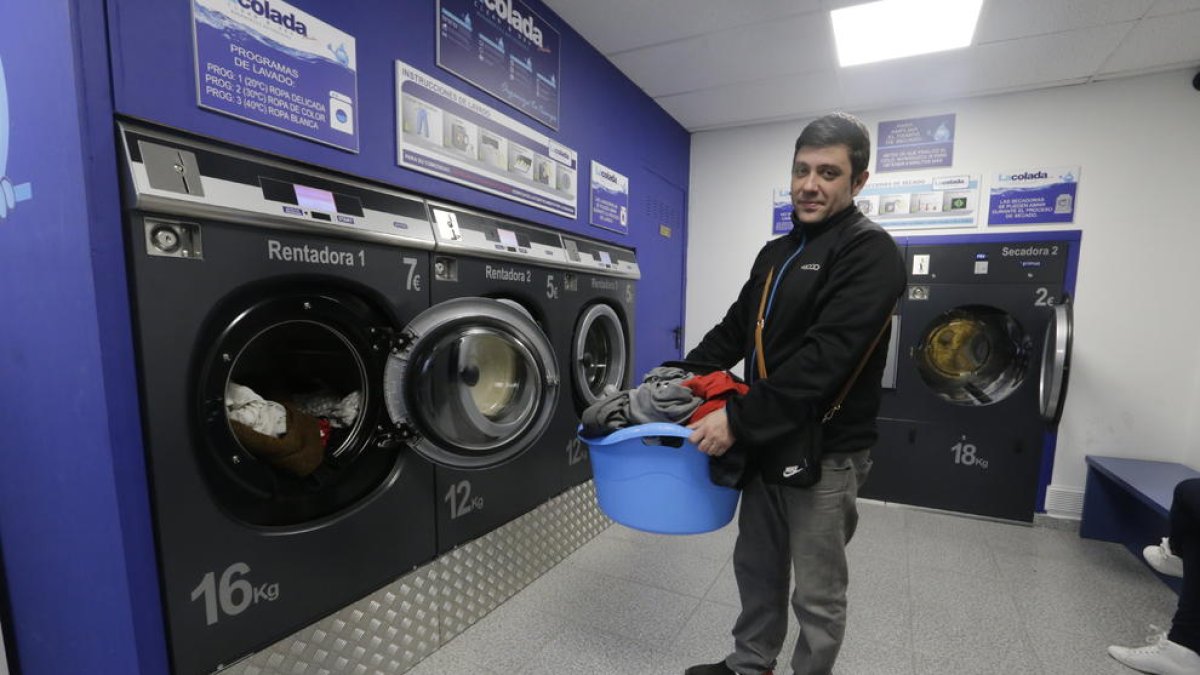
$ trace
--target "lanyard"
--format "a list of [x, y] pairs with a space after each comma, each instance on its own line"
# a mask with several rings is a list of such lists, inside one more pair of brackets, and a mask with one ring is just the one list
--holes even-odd
[[775, 267], [770, 268], [765, 282], [755, 327], [755, 346], [752, 350], [751, 359], [757, 363], [757, 378], [766, 378], [766, 370], [762, 339], [766, 319], [770, 313], [778, 286], [788, 268], [804, 249], [807, 241], [807, 232], [802, 234], [801, 244], [786, 260], [780, 268], [778, 276], [775, 276]]

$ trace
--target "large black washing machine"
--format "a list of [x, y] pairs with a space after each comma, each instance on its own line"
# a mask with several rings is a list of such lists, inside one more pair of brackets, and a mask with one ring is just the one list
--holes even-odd
[[[549, 334], [553, 317], [561, 311], [561, 299], [556, 287], [563, 260], [561, 241], [555, 232], [460, 206], [430, 201], [429, 210], [437, 245], [433, 261], [431, 301], [435, 307], [469, 298], [485, 298], [524, 319], [521, 331], [503, 335], [503, 342], [493, 334], [495, 328], [480, 329], [469, 369], [461, 369], [457, 379], [471, 386], [461, 388], [464, 413], [446, 420], [447, 429], [458, 429], [464, 444], [477, 460], [473, 465], [441, 466], [436, 470], [438, 552], [442, 553], [489, 532], [544, 503], [559, 492], [565, 456], [554, 450], [547, 435], [559, 425], [560, 365]], [[488, 427], [503, 429], [519, 426], [525, 430], [522, 443], [497, 442]]]
[[[478, 328], [527, 322], [516, 310], [495, 301], [470, 300], [429, 306], [430, 252], [434, 245], [424, 202], [419, 198], [160, 130], [125, 124], [119, 129], [125, 167], [127, 237], [142, 411], [164, 610], [173, 670], [178, 674], [211, 673], [365, 596], [436, 555], [434, 464], [480, 463], [444, 431], [464, 402], [446, 373], [470, 370], [468, 349]], [[505, 430], [505, 441], [517, 446], [530, 434], [529, 424]]]
[[633, 345], [636, 285], [640, 275], [636, 254], [633, 250], [564, 233], [562, 240], [570, 270], [565, 273], [562, 291], [563, 311], [555, 318], [556, 335], [564, 337], [557, 346], [564, 365], [564, 385], [561, 406], [564, 410], [567, 465], [564, 475], [564, 490], [592, 479], [592, 473], [586, 446], [577, 439], [576, 431], [582, 412], [589, 406], [613, 392], [629, 388], [633, 379]]
[[907, 241], [908, 286], [899, 306], [894, 351], [894, 383], [886, 381], [879, 419], [880, 440], [873, 452], [874, 468], [860, 495], [865, 497], [1029, 523], [1042, 507], [1053, 459], [1057, 425], [1065, 398], [1072, 332], [1070, 297], [1073, 290], [1080, 240], [1078, 231], [1016, 235], [981, 235], [958, 237], [913, 237]]

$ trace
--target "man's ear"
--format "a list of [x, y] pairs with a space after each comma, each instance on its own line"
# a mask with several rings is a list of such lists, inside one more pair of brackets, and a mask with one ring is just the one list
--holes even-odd
[[865, 185], [869, 177], [869, 171], [865, 170], [854, 179], [852, 186], [852, 196], [857, 196], [857, 195]]

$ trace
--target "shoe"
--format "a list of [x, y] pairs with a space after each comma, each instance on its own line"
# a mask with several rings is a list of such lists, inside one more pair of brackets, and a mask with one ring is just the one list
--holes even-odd
[[[711, 664], [698, 665], [687, 668], [684, 675], [739, 675], [729, 668], [724, 661]], [[768, 670], [761, 675], [773, 675], [773, 671]]]
[[1149, 646], [1137, 648], [1110, 646], [1107, 651], [1113, 658], [1130, 668], [1155, 675], [1194, 675], [1200, 672], [1200, 655], [1194, 651], [1167, 639], [1166, 633], [1161, 633], [1148, 639]]
[[716, 663], [692, 666], [686, 669], [684, 675], [738, 675], [728, 667], [724, 661], [721, 661]]
[[1162, 574], [1179, 578], [1183, 577], [1183, 560], [1171, 551], [1168, 538], [1163, 538], [1161, 545], [1153, 545], [1145, 547], [1143, 551], [1143, 557], [1151, 567]]

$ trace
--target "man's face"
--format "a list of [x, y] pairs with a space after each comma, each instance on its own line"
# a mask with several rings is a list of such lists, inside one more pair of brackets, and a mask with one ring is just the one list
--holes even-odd
[[839, 212], [851, 204], [853, 198], [865, 184], [869, 172], [863, 171], [856, 181], [852, 179], [848, 145], [839, 144], [825, 147], [802, 146], [794, 157], [791, 185], [791, 198], [798, 220], [803, 223], [818, 223]]

